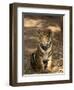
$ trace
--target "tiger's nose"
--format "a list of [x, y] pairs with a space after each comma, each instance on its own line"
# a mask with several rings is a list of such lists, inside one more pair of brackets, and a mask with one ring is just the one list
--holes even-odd
[[48, 60], [43, 60], [43, 63], [46, 64], [48, 63]]
[[42, 49], [46, 51], [47, 50], [47, 46], [42, 46]]

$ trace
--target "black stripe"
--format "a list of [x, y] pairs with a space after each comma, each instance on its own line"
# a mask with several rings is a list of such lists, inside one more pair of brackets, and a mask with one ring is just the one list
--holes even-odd
[[51, 40], [48, 47], [51, 47], [52, 43], [52, 42]]
[[52, 50], [48, 53], [48, 57], [50, 57], [52, 54]]

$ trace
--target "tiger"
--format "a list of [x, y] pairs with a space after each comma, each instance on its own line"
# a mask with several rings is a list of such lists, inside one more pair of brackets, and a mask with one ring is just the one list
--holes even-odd
[[35, 71], [33, 72], [42, 73], [47, 73], [52, 72], [52, 56], [53, 52], [52, 48], [53, 44], [53, 33], [51, 31], [45, 32], [46, 31], [42, 31], [40, 32], [39, 33], [39, 42], [37, 48], [37, 49], [33, 54], [32, 52], [31, 59], [31, 63], [32, 69]]

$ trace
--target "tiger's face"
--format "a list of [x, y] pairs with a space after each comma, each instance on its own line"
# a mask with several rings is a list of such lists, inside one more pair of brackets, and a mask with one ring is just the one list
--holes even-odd
[[50, 47], [52, 40], [52, 33], [50, 32], [46, 33], [48, 32], [43, 32], [39, 38], [39, 44], [41, 48], [45, 51]]

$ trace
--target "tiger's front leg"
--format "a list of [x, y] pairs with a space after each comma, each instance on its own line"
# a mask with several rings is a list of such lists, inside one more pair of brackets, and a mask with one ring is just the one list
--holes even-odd
[[48, 59], [48, 61], [47, 68], [48, 72], [52, 72], [52, 57], [51, 55]]

